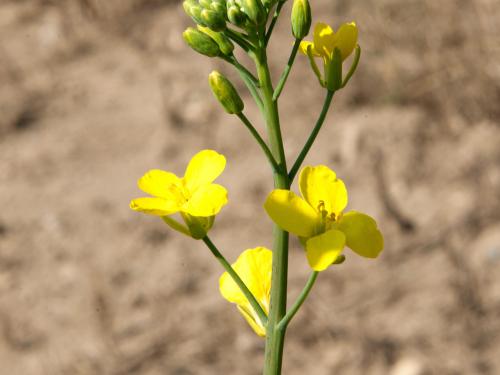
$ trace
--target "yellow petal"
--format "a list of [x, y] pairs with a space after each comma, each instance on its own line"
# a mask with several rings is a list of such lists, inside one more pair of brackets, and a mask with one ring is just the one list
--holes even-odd
[[210, 184], [208, 185], [204, 185], [198, 188], [190, 198], [182, 207], [182, 211], [194, 216], [201, 217], [206, 217], [216, 215], [227, 202], [227, 191], [223, 186], [216, 184]]
[[359, 255], [370, 258], [376, 258], [383, 249], [384, 245], [384, 240], [380, 231], [378, 230], [376, 221], [368, 215], [354, 211], [350, 211], [344, 215], [339, 222], [338, 229], [344, 233], [346, 237], [346, 245]]
[[313, 167], [309, 166], [303, 168], [299, 177], [299, 185], [301, 193], [305, 200], [314, 208], [318, 210], [322, 201], [324, 208], [328, 213], [335, 213], [335, 215], [339, 215], [347, 205], [348, 197], [346, 187], [342, 180], [338, 179], [334, 171], [323, 165]]
[[238, 305], [237, 307], [240, 312], [243, 316], [247, 322], [258, 336], [263, 337], [267, 336], [266, 335], [266, 330], [265, 326], [261, 323], [259, 317], [255, 312], [252, 307], [250, 312], [246, 309]]
[[131, 201], [130, 206], [131, 209], [137, 211], [153, 215], [162, 216], [170, 215], [179, 211], [179, 207], [175, 201], [159, 198], [145, 197], [143, 198], [138, 198]]
[[332, 229], [320, 235], [310, 238], [306, 243], [306, 255], [311, 268], [316, 271], [322, 271], [329, 267], [337, 258], [343, 250], [346, 239], [344, 234], [338, 230]]
[[142, 177], [138, 180], [138, 187], [145, 192], [153, 196], [178, 201], [182, 201], [183, 198], [181, 193], [182, 185], [181, 179], [172, 173], [156, 169], [149, 171]]
[[314, 45], [315, 50], [320, 54], [325, 57], [331, 56], [333, 50], [333, 46], [335, 39], [335, 33], [329, 25], [320, 22], [316, 24], [313, 35]]
[[224, 169], [226, 164], [226, 160], [224, 156], [212, 150], [203, 150], [193, 156], [187, 167], [183, 180], [186, 187], [190, 192], [193, 192], [201, 186], [206, 185], [211, 183], [221, 174]]
[[[237, 260], [232, 266], [235, 271], [258, 301], [266, 314], [268, 313], [269, 307], [271, 284], [272, 262], [272, 251], [263, 247], [259, 247], [252, 249], [248, 249], [241, 253]], [[222, 296], [227, 300], [238, 305], [240, 311], [258, 335], [262, 336], [265, 335], [265, 330], [256, 313], [240, 289], [227, 272], [224, 272], [219, 281], [219, 286]]]
[[300, 237], [310, 237], [314, 235], [321, 223], [319, 213], [309, 205], [306, 201], [299, 197], [294, 193], [288, 190], [276, 189], [269, 194], [264, 205], [265, 210], [273, 221], [283, 229]]
[[341, 58], [343, 62], [353, 51], [357, 44], [358, 32], [357, 25], [353, 22], [350, 23], [346, 23], [341, 26], [335, 35], [335, 47], [339, 48], [341, 54]]
[[310, 45], [313, 56], [315, 56], [319, 57], [321, 55], [314, 49], [314, 45], [312, 42], [308, 41], [301, 41], [299, 48], [300, 52], [307, 56], [307, 50]]

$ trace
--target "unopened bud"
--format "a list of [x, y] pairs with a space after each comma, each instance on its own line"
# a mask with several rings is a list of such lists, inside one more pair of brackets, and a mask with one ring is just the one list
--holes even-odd
[[183, 32], [183, 37], [187, 44], [192, 48], [199, 53], [210, 57], [214, 57], [219, 56], [221, 52], [217, 43], [211, 38], [206, 34], [200, 31], [190, 27]]
[[205, 9], [201, 11], [201, 18], [204, 24], [210, 28], [215, 31], [221, 31], [225, 29], [226, 27], [226, 22], [223, 14], [220, 14], [215, 11], [207, 9]]
[[310, 6], [308, 0], [294, 0], [291, 16], [292, 32], [295, 38], [299, 39], [303, 39], [309, 32], [311, 25], [311, 11]]
[[217, 71], [213, 71], [209, 76], [209, 83], [213, 93], [216, 98], [221, 104], [224, 108], [227, 113], [232, 114], [238, 114], [242, 112], [244, 108], [244, 104], [236, 90], [229, 80]]
[[235, 25], [239, 27], [242, 27], [245, 23], [246, 19], [246, 15], [236, 6], [232, 6], [227, 8], [227, 16], [230, 22]]
[[244, 12], [248, 17], [254, 24], [259, 25], [265, 21], [266, 16], [266, 12], [260, 0], [241, 0], [241, 4]]
[[206, 34], [214, 40], [218, 45], [221, 52], [226, 56], [231, 55], [234, 49], [234, 46], [231, 40], [223, 33], [214, 31], [207, 27], [199, 26], [198, 24], [198, 30]]

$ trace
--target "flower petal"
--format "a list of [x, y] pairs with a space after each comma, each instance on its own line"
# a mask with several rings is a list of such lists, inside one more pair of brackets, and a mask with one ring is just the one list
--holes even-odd
[[327, 57], [331, 56], [333, 50], [333, 46], [335, 39], [335, 34], [332, 28], [328, 25], [320, 22], [315, 25], [315, 27], [313, 35], [314, 45], [315, 50], [322, 56]]
[[310, 237], [314, 235], [320, 223], [320, 218], [319, 213], [310, 206], [306, 201], [299, 197], [294, 193], [288, 190], [276, 189], [269, 194], [264, 205], [265, 210], [273, 221], [282, 228], [287, 231], [301, 237]]
[[357, 44], [358, 32], [358, 28], [354, 22], [342, 24], [338, 30], [336, 34], [335, 47], [339, 48], [341, 54], [341, 58], [343, 62], [353, 51]]
[[182, 206], [181, 210], [193, 216], [202, 217], [215, 216], [228, 201], [227, 195], [227, 191], [223, 186], [216, 184], [210, 184], [208, 185], [204, 185], [198, 188], [186, 203]]
[[247, 322], [258, 336], [263, 337], [267, 336], [266, 335], [266, 329], [255, 312], [254, 311], [252, 307], [250, 312], [246, 309], [238, 305], [237, 307], [240, 312], [243, 316]]
[[[271, 283], [272, 261], [272, 251], [264, 247], [256, 247], [258, 248], [248, 249], [242, 252], [232, 267], [261, 305], [267, 314], [269, 307], [269, 303]], [[230, 302], [245, 306], [251, 306], [247, 299], [238, 286], [227, 272], [224, 272], [219, 281], [219, 285], [222, 296]]]
[[359, 255], [370, 258], [376, 258], [383, 249], [384, 245], [384, 240], [381, 232], [378, 230], [376, 221], [368, 215], [354, 211], [351, 211], [342, 216], [339, 222], [338, 229], [344, 233], [346, 237], [346, 245]]
[[226, 164], [226, 160], [224, 156], [212, 150], [203, 150], [193, 156], [186, 169], [184, 177], [184, 183], [187, 189], [192, 193], [202, 185], [206, 185], [211, 183], [221, 174], [224, 169]]
[[299, 177], [299, 186], [301, 193], [304, 198], [317, 211], [322, 201], [328, 214], [333, 213], [337, 216], [343, 211], [347, 205], [348, 197], [346, 187], [342, 180], [338, 179], [334, 171], [323, 165], [313, 167], [309, 166], [303, 168]]
[[153, 196], [178, 201], [182, 201], [183, 197], [181, 191], [182, 184], [181, 179], [172, 173], [161, 170], [155, 169], [149, 171], [138, 180], [138, 187], [143, 191]]
[[322, 56], [315, 50], [313, 42], [308, 41], [301, 41], [299, 48], [300, 52], [307, 56], [307, 50], [310, 45], [313, 56], [318, 56], [316, 57]]
[[337, 258], [344, 248], [346, 240], [344, 233], [336, 229], [332, 229], [320, 235], [310, 238], [306, 243], [306, 255], [311, 268], [316, 271], [322, 271], [329, 267]]
[[[272, 251], [263, 247], [259, 247], [252, 249], [248, 249], [241, 253], [237, 260], [232, 266], [235, 271], [258, 301], [266, 314], [269, 312], [270, 293], [271, 287], [272, 259]], [[219, 288], [223, 297], [230, 302], [237, 304], [239, 310], [256, 333], [260, 336], [265, 336], [265, 329], [260, 320], [257, 314], [238, 286], [227, 272], [224, 272], [219, 281]]]
[[152, 215], [163, 216], [170, 215], [179, 211], [179, 207], [175, 201], [165, 199], [161, 198], [152, 197], [136, 198], [130, 202], [130, 209]]

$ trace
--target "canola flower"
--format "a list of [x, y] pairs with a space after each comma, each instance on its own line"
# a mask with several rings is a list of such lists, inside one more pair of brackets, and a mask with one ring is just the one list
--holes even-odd
[[[336, 90], [346, 85], [342, 81], [342, 62], [350, 56], [357, 46], [358, 30], [357, 25], [353, 22], [342, 24], [336, 33], [329, 25], [320, 22], [315, 25], [313, 35], [313, 41], [302, 41], [299, 48], [304, 55], [308, 56], [312, 67], [320, 82], [329, 89]], [[314, 60], [315, 56], [322, 58], [324, 65], [324, 77], [323, 79]], [[357, 67], [353, 65], [354, 70]]]
[[264, 206], [268, 214], [275, 223], [285, 230], [298, 236], [305, 248], [308, 261], [311, 268], [316, 271], [323, 271], [336, 261], [346, 246], [362, 257], [376, 258], [382, 250], [384, 244], [383, 237], [377, 226], [376, 221], [368, 215], [355, 211], [343, 213], [348, 201], [347, 191], [344, 182], [336, 176], [334, 171], [323, 165], [313, 167], [309, 166], [302, 169], [299, 178], [299, 185], [302, 198], [289, 190], [275, 189], [268, 196]]
[[[212, 226], [215, 216], [227, 202], [227, 191], [224, 187], [213, 182], [224, 170], [226, 163], [225, 157], [213, 150], [203, 150], [193, 156], [187, 167], [183, 177], [179, 177], [172, 173], [157, 169], [151, 170], [138, 180], [138, 187], [152, 196], [133, 199], [130, 203], [130, 208], [137, 211], [162, 217], [167, 224], [176, 230], [197, 239], [203, 238]], [[176, 213], [180, 213], [187, 227], [178, 222], [170, 216]]]
[[[250, 291], [255, 297], [261, 307], [267, 316], [269, 311], [271, 284], [272, 260], [272, 251], [263, 247], [259, 247], [252, 249], [248, 249], [241, 253], [236, 262], [232, 266], [241, 279], [247, 286]], [[266, 328], [259, 318], [257, 313], [241, 290], [228, 273], [224, 272], [219, 280], [219, 285], [220, 291], [223, 297], [230, 302], [236, 304], [238, 309], [257, 335], [264, 337], [266, 333]]]

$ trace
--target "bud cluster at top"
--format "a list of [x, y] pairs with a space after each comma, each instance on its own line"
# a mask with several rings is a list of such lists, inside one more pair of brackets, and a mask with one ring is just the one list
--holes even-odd
[[255, 26], [260, 25], [266, 21], [268, 12], [276, 2], [276, 0], [185, 0], [183, 6], [185, 11], [194, 21], [198, 25], [209, 28], [214, 31], [221, 31], [225, 30], [228, 22], [236, 26], [249, 32], [255, 30]]

